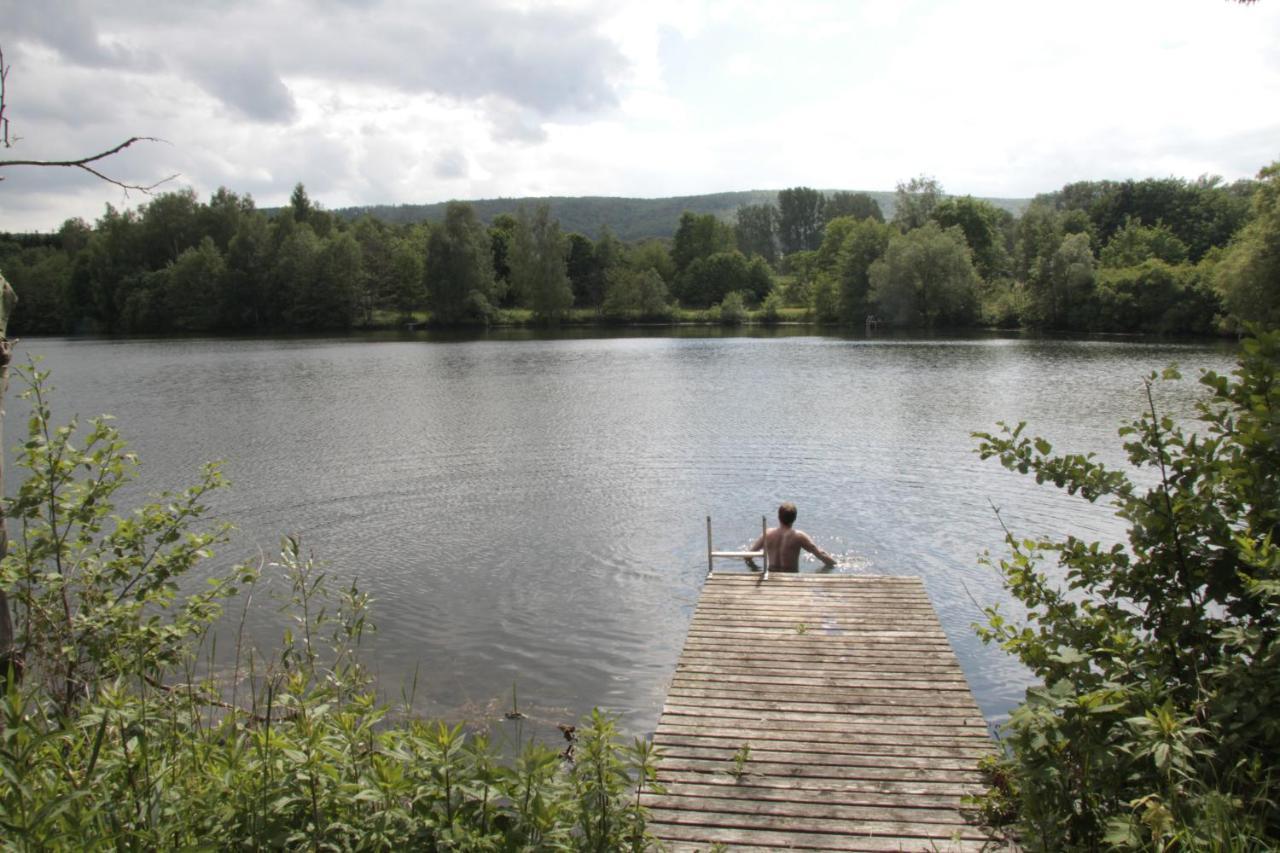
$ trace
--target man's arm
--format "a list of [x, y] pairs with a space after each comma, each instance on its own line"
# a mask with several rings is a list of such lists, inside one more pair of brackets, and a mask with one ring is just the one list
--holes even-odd
[[[748, 549], [751, 551], [759, 551], [763, 550], [764, 544], [764, 536], [762, 535], [755, 540]], [[753, 570], [759, 570], [753, 559], [754, 558], [743, 558], [747, 566]]]
[[807, 534], [800, 534], [799, 541], [801, 547], [812, 554], [829, 567], [834, 566], [837, 562], [835, 558], [815, 544]]

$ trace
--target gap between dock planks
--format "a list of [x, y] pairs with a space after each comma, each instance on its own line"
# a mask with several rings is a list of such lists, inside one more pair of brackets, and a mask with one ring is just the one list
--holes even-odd
[[644, 795], [653, 834], [672, 850], [706, 850], [718, 842], [730, 849], [874, 850], [980, 850], [989, 837], [962, 812], [962, 796], [983, 790], [975, 763], [994, 748], [987, 727], [918, 577], [772, 574], [766, 582], [759, 575], [722, 573], [709, 576], [700, 597], [653, 742], [662, 750], [657, 775], [663, 791]]

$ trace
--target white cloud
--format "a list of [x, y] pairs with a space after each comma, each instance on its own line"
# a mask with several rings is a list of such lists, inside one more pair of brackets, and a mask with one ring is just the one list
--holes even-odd
[[[176, 172], [203, 196], [222, 184], [268, 205], [283, 203], [298, 180], [326, 207], [524, 194], [606, 194], [648, 196], [796, 185], [881, 189], [920, 172], [934, 174], [950, 192], [1027, 196], [1078, 179], [1221, 173], [1230, 179], [1250, 174], [1280, 154], [1273, 104], [1280, 102], [1280, 12], [1271, 6], [1188, 0], [1038, 4], [1003, 0], [982, 4], [896, 0], [773, 3], [726, 0], [416, 3], [405, 0], [228, 0], [214, 4], [0, 0], [5, 55], [11, 65], [8, 114], [23, 141], [8, 156], [67, 157], [98, 151], [137, 133], [166, 139], [110, 163], [111, 174], [142, 183]], [[96, 217], [119, 193], [82, 175], [11, 169], [0, 187], [0, 230], [52, 229], [68, 216]]]

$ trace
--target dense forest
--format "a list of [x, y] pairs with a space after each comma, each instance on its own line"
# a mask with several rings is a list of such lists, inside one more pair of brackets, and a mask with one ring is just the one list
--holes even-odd
[[[711, 214], [731, 222], [737, 210], [743, 206], [776, 203], [777, 192], [773, 190], [749, 190], [707, 194], [658, 198], [596, 197], [535, 197], [485, 199], [469, 201], [478, 217], [487, 222], [504, 213], [515, 215], [521, 207], [534, 207], [545, 203], [566, 232], [577, 232], [596, 239], [607, 229], [623, 241], [639, 241], [656, 238], [671, 238], [683, 213]], [[379, 205], [333, 209], [334, 214], [346, 220], [354, 220], [367, 214], [390, 224], [438, 223], [444, 219], [448, 202], [429, 204]], [[896, 193], [891, 191], [862, 192], [877, 202], [885, 216], [893, 216]], [[1019, 216], [1031, 199], [989, 198], [990, 203]], [[842, 191], [829, 189], [822, 191], [828, 196]]]
[[70, 219], [54, 234], [0, 236], [0, 268], [21, 298], [11, 327], [17, 334], [311, 331], [382, 325], [425, 318], [440, 324], [504, 321], [571, 322], [697, 319], [772, 322], [789, 317], [861, 327], [869, 316], [895, 327], [990, 327], [1056, 330], [1203, 334], [1233, 332], [1246, 322], [1278, 323], [1280, 299], [1275, 285], [1280, 246], [1280, 165], [1271, 165], [1254, 180], [1227, 184], [1216, 178], [1077, 182], [1037, 197], [1018, 215], [991, 201], [946, 195], [937, 181], [924, 175], [898, 185], [888, 218], [873, 195], [797, 187], [764, 195], [725, 214], [682, 212], [670, 239], [621, 240], [604, 222], [594, 238], [566, 230], [545, 201], [483, 220], [472, 203], [449, 202], [439, 222], [396, 222], [367, 213], [352, 218], [322, 209], [299, 183], [285, 209], [261, 211], [250, 198], [222, 188], [202, 203], [191, 190], [160, 194], [134, 212], [108, 208], [94, 224]]

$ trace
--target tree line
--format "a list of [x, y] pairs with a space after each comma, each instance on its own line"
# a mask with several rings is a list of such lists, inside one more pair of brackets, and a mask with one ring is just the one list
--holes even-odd
[[985, 200], [947, 195], [935, 179], [923, 175], [898, 184], [891, 220], [869, 194], [790, 188], [777, 193], [776, 203], [742, 205], [731, 220], [685, 211], [671, 240], [620, 241], [606, 226], [596, 239], [564, 231], [544, 203], [482, 222], [468, 202], [450, 202], [441, 223], [390, 224], [368, 214], [351, 222], [323, 209], [298, 184], [287, 207], [270, 213], [257, 209], [252, 199], [221, 188], [203, 203], [190, 190], [160, 194], [134, 212], [108, 208], [93, 225], [70, 219], [54, 234], [0, 236], [0, 267], [20, 297], [14, 330], [21, 333], [130, 333], [310, 331], [381, 325], [424, 316], [439, 324], [484, 323], [515, 317], [541, 322], [667, 320], [690, 316], [770, 322], [785, 316], [860, 326], [870, 317], [898, 327], [984, 327], [1201, 334], [1236, 330], [1245, 322], [1280, 323], [1280, 299], [1275, 289], [1280, 222], [1280, 165], [1272, 164], [1255, 180], [1226, 184], [1216, 178], [1078, 182], [1037, 197], [1019, 218]]

